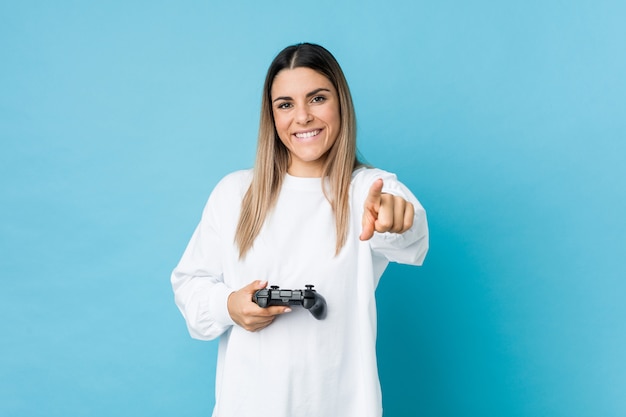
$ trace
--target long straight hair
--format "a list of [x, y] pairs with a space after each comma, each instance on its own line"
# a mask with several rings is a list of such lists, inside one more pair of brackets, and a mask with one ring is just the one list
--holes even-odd
[[303, 43], [290, 46], [282, 50], [271, 63], [264, 82], [257, 149], [252, 182], [243, 199], [235, 240], [240, 252], [240, 258], [244, 258], [260, 232], [267, 216], [275, 204], [288, 168], [290, 157], [289, 152], [280, 139], [276, 130], [272, 110], [271, 89], [276, 75], [284, 69], [309, 68], [325, 76], [333, 85], [338, 94], [340, 117], [341, 121], [337, 139], [327, 154], [321, 179], [324, 194], [331, 205], [335, 217], [336, 231], [336, 255], [340, 252], [346, 241], [349, 222], [349, 190], [352, 174], [355, 168], [361, 164], [357, 158], [356, 141], [356, 118], [350, 91], [342, 69], [332, 54], [321, 46], [308, 43]]

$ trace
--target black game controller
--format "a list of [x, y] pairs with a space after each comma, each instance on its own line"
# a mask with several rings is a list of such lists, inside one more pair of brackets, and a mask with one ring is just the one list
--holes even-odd
[[324, 319], [327, 311], [325, 299], [313, 289], [313, 285], [306, 285], [306, 290], [281, 290], [278, 286], [274, 286], [256, 291], [252, 298], [256, 304], [263, 308], [271, 306], [278, 306], [301, 305], [306, 309], [318, 320]]

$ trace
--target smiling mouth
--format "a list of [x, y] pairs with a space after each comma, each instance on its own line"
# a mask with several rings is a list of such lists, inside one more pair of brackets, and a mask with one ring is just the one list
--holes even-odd
[[321, 131], [320, 129], [316, 129], [316, 130], [305, 132], [296, 133], [294, 134], [297, 138], [302, 139], [306, 139], [311, 138], [318, 135]]

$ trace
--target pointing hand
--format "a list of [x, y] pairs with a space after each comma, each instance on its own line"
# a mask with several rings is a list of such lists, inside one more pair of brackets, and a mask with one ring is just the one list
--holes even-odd
[[403, 233], [412, 227], [414, 216], [414, 208], [412, 204], [401, 197], [386, 193], [382, 193], [383, 183], [383, 179], [378, 179], [371, 186], [367, 197], [364, 204], [364, 210], [362, 222], [362, 232], [360, 236], [361, 241], [368, 240], [373, 236], [374, 232], [384, 232]]

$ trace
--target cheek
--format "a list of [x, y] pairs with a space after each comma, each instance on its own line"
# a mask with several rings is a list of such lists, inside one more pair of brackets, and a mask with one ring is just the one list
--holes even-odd
[[289, 128], [289, 123], [284, 119], [286, 118], [279, 116], [281, 115], [274, 114], [274, 125], [276, 129], [281, 136], [284, 134], [285, 130]]
[[340, 129], [341, 123], [341, 117], [340, 117], [338, 109], [328, 113], [327, 120], [333, 131], [335, 136], [338, 135]]

